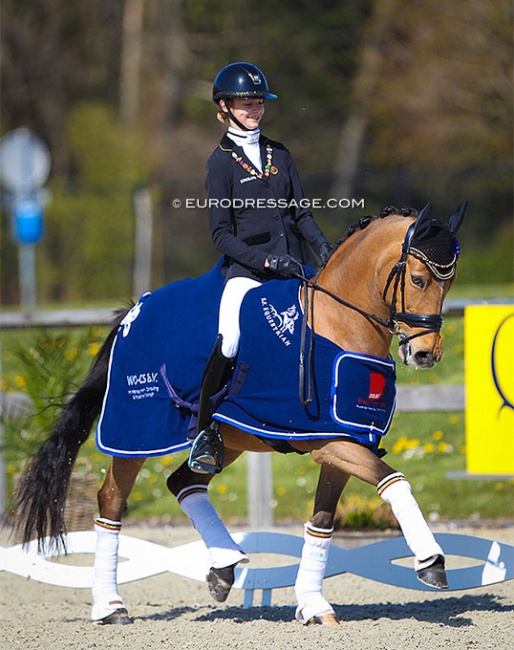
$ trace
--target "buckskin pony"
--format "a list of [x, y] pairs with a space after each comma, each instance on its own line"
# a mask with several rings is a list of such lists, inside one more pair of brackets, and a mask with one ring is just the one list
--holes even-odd
[[[385, 463], [381, 440], [388, 430], [395, 405], [395, 367], [389, 351], [394, 336], [398, 337], [401, 362], [413, 368], [431, 368], [442, 356], [441, 330], [443, 302], [455, 278], [458, 248], [455, 236], [467, 208], [467, 200], [444, 222], [433, 218], [430, 203], [421, 210], [385, 208], [379, 216], [366, 216], [349, 229], [324, 268], [298, 279], [268, 282], [248, 293], [241, 312], [241, 345], [233, 378], [215, 408], [225, 449], [224, 467], [235, 461], [243, 452], [295, 451], [309, 454], [321, 466], [312, 517], [305, 525], [304, 545], [295, 586], [297, 602], [296, 618], [303, 623], [338, 624], [334, 610], [321, 593], [337, 503], [351, 475], [377, 487], [378, 493], [391, 507], [414, 558], [418, 579], [437, 590], [447, 588], [444, 554], [425, 521], [404, 475]], [[60, 413], [54, 429], [24, 471], [15, 494], [15, 526], [24, 543], [37, 536], [39, 546], [65, 544], [64, 506], [73, 464], [97, 417], [97, 445], [113, 459], [98, 495], [99, 515], [95, 522], [96, 537], [92, 621], [123, 624], [131, 621], [117, 585], [118, 544], [122, 517], [136, 478], [147, 456], [169, 454], [189, 446], [188, 429], [198, 401], [202, 372], [216, 336], [217, 303], [224, 283], [219, 266], [199, 278], [177, 282], [142, 296], [133, 309], [121, 310], [83, 385], [73, 394]], [[234, 566], [249, 559], [232, 539], [209, 500], [207, 488], [214, 475], [193, 472], [185, 461], [166, 482], [208, 547], [211, 565], [206, 582], [215, 600], [224, 602], [234, 581]]]

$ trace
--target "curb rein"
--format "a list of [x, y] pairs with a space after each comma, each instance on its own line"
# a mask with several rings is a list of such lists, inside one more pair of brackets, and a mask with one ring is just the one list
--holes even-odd
[[[443, 317], [439, 314], [414, 314], [405, 311], [405, 281], [407, 256], [410, 251], [410, 244], [414, 229], [415, 222], [408, 227], [403, 243], [401, 257], [389, 274], [382, 296], [385, 301], [389, 287], [393, 284], [393, 292], [388, 320], [383, 319], [362, 309], [340, 297], [318, 284], [317, 280], [324, 266], [320, 267], [312, 280], [300, 274], [295, 275], [302, 282], [304, 291], [303, 303], [304, 311], [301, 334], [299, 366], [299, 398], [303, 408], [307, 407], [312, 401], [313, 354], [314, 350], [314, 291], [319, 291], [327, 295], [340, 304], [351, 309], [384, 327], [393, 335], [399, 335], [399, 346], [405, 345], [413, 339], [427, 334], [440, 332], [443, 322]], [[425, 330], [408, 336], [402, 335], [399, 329], [399, 322], [405, 323], [410, 328], [421, 328]], [[307, 351], [307, 314], [309, 314], [312, 333]], [[396, 313], [395, 308], [397, 298], [398, 288], [400, 288], [402, 311]], [[308, 377], [306, 371], [306, 358], [307, 356]]]

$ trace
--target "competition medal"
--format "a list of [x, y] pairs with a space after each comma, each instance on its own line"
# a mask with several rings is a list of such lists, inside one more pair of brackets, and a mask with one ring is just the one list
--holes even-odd
[[232, 151], [232, 156], [236, 163], [237, 163], [251, 175], [255, 176], [259, 179], [264, 178], [262, 176], [269, 177], [270, 173], [273, 175], [277, 174], [279, 170], [276, 166], [272, 164], [272, 148], [270, 144], [266, 144], [266, 157], [267, 161], [264, 170], [264, 175], [256, 170], [250, 165], [244, 161], [242, 156], [238, 156], [236, 152]]

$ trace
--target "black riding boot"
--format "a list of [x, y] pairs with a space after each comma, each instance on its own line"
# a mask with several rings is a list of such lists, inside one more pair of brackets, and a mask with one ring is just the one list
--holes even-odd
[[233, 359], [225, 357], [221, 352], [222, 336], [218, 335], [217, 341], [205, 368], [201, 386], [197, 427], [197, 433], [192, 446], [188, 462], [189, 467], [195, 472], [204, 474], [221, 472], [223, 465], [223, 442], [219, 430], [219, 423], [211, 421], [212, 413], [211, 397], [218, 393], [230, 377], [233, 367]]

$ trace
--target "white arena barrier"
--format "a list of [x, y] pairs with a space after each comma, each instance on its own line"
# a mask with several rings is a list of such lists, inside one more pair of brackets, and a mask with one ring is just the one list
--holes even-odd
[[[56, 586], [80, 588], [91, 588], [93, 579], [92, 560], [89, 566], [72, 565], [69, 557], [78, 554], [94, 554], [96, 537], [93, 531], [71, 532], [67, 537], [67, 563], [59, 562], [59, 554], [38, 554], [36, 542], [32, 542], [24, 549], [19, 545], [0, 548], [0, 570]], [[194, 580], [203, 581], [210, 567], [207, 550], [202, 540], [171, 548], [129, 536], [120, 535], [118, 578], [120, 584], [138, 580], [168, 571]], [[348, 550], [333, 545], [330, 549], [325, 578], [349, 573], [398, 587], [419, 590], [434, 591], [418, 581], [414, 569], [393, 562], [412, 555], [402, 536], [365, 545]], [[441, 533], [435, 536], [447, 555], [473, 559], [473, 565], [447, 570], [450, 591], [470, 589], [514, 579], [514, 546], [468, 535]], [[262, 590], [261, 606], [271, 606], [272, 589], [294, 586], [299, 562], [287, 565], [263, 568], [237, 567], [234, 588], [244, 590], [244, 609], [253, 606], [255, 590]], [[303, 537], [273, 532], [247, 532], [234, 534], [233, 538], [248, 554], [259, 553], [286, 555], [297, 559], [301, 557]]]

